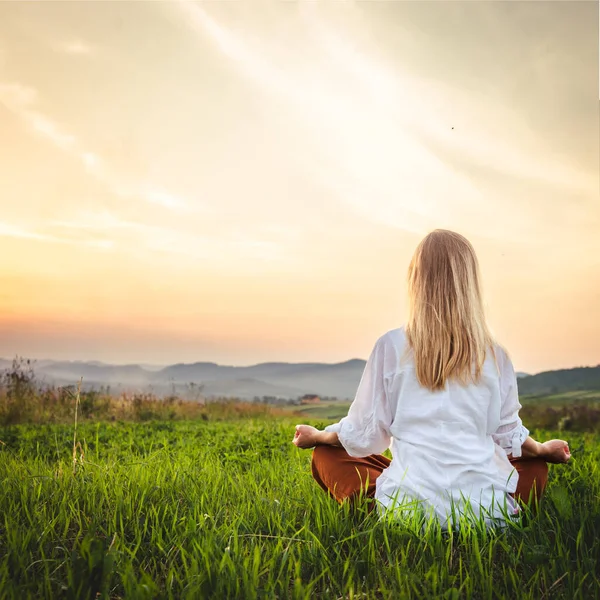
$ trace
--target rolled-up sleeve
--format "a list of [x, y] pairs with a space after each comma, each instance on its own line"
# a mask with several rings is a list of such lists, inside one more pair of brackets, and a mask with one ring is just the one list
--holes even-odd
[[500, 373], [500, 389], [501, 399], [500, 422], [496, 432], [492, 435], [494, 442], [504, 449], [507, 455], [511, 455], [514, 459], [522, 456], [522, 446], [529, 434], [529, 430], [524, 426], [519, 415], [520, 405], [518, 395], [517, 378], [511, 361], [502, 350], [498, 359]]
[[367, 362], [354, 400], [350, 407], [348, 415], [339, 422], [325, 428], [325, 430], [337, 432], [339, 440], [349, 455], [356, 457], [362, 457], [383, 452], [390, 446], [391, 438], [390, 428], [392, 421], [390, 406], [386, 393], [385, 366], [385, 355], [386, 351], [384, 338], [380, 338], [376, 344]]

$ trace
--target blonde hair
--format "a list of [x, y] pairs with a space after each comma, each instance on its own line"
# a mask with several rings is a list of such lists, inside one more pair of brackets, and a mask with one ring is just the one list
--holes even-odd
[[408, 280], [410, 311], [406, 329], [408, 340], [414, 356], [417, 379], [421, 385], [433, 391], [443, 389], [448, 379], [454, 379], [463, 384], [479, 381], [488, 348], [493, 351], [493, 341], [485, 320], [480, 284], [479, 266], [474, 249], [467, 239], [452, 231], [438, 229], [428, 234], [417, 247], [408, 269]]

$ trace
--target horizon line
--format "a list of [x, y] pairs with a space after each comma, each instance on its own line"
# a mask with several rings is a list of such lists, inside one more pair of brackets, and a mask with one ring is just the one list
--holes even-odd
[[[83, 360], [67, 359], [57, 359], [43, 358], [39, 359], [23, 357], [18, 355], [14, 358], [10, 358], [0, 357], [0, 361], [13, 362], [16, 358], [20, 358], [26, 361], [37, 362], [47, 362], [81, 364], [120, 367], [134, 366], [142, 368], [147, 367], [151, 367], [159, 369], [163, 369], [176, 366], [190, 366], [202, 364], [228, 368], [249, 368], [266, 365], [313, 365], [336, 366], [345, 364], [356, 361], [366, 363], [367, 359], [357, 358], [353, 358], [337, 362], [326, 362], [304, 361], [293, 362], [289, 361], [266, 361], [244, 365], [222, 364], [211, 361], [177, 362], [162, 364], [143, 362], [108, 362], [92, 359]], [[515, 373], [530, 376], [556, 371], [572, 370], [583, 368], [595, 368], [600, 367], [600, 363], [596, 364], [580, 365], [555, 369], [548, 369], [532, 373], [522, 371], [515, 369]]]

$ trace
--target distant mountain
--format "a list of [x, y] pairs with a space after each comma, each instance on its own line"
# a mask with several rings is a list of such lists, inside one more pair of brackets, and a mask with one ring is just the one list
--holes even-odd
[[148, 384], [150, 373], [138, 365], [112, 365], [94, 362], [66, 361], [42, 361], [34, 365], [34, 370], [40, 380], [58, 385], [76, 384], [82, 377], [86, 385], [111, 385], [115, 383], [125, 386], [144, 386]]
[[600, 390], [600, 365], [593, 367], [583, 367], [543, 372], [538, 374], [525, 377], [519, 379], [518, 384], [519, 393], [523, 395], [531, 394], [542, 395], [547, 395], [575, 391], [591, 391]]
[[[210, 362], [202, 362], [187, 364], [177, 364], [164, 367], [133, 365], [112, 365], [94, 361], [52, 361], [44, 360], [35, 362], [34, 367], [37, 379], [42, 383], [56, 385], [76, 385], [82, 377], [84, 388], [110, 387], [112, 391], [145, 392], [151, 391], [159, 395], [175, 393], [183, 397], [198, 397], [199, 393], [208, 397], [236, 397], [244, 399], [267, 396], [283, 398], [295, 398], [308, 394], [315, 394], [343, 399], [353, 399], [367, 361], [354, 359], [336, 364], [312, 363], [285, 363], [281, 362], [263, 363], [246, 367], [225, 366]], [[0, 370], [9, 368], [12, 361], [0, 359]]]
[[[35, 375], [41, 383], [56, 385], [75, 385], [83, 377], [83, 387], [90, 389], [110, 386], [113, 392], [152, 392], [159, 395], [175, 393], [183, 397], [197, 398], [201, 394], [208, 397], [236, 397], [244, 399], [267, 396], [283, 398], [295, 398], [308, 394], [315, 394], [343, 399], [353, 399], [366, 363], [359, 359], [353, 359], [345, 362], [331, 364], [270, 362], [245, 367], [225, 366], [210, 362], [200, 362], [188, 364], [176, 364], [164, 367], [152, 365], [112, 365], [95, 361], [59, 361], [43, 360], [34, 362]], [[533, 375], [517, 372], [519, 390], [521, 394], [549, 394], [581, 390], [600, 390], [600, 366], [547, 372]], [[0, 371], [10, 367], [12, 360], [0, 359]]]

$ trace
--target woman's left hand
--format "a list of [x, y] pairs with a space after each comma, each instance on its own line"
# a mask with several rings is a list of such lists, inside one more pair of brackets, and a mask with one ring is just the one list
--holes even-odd
[[545, 442], [541, 444], [541, 457], [545, 459], [547, 462], [554, 463], [567, 463], [571, 457], [571, 455], [567, 441], [555, 439]]
[[302, 424], [296, 426], [296, 429], [293, 442], [297, 447], [305, 449], [314, 447], [318, 444], [320, 431], [314, 427]]

